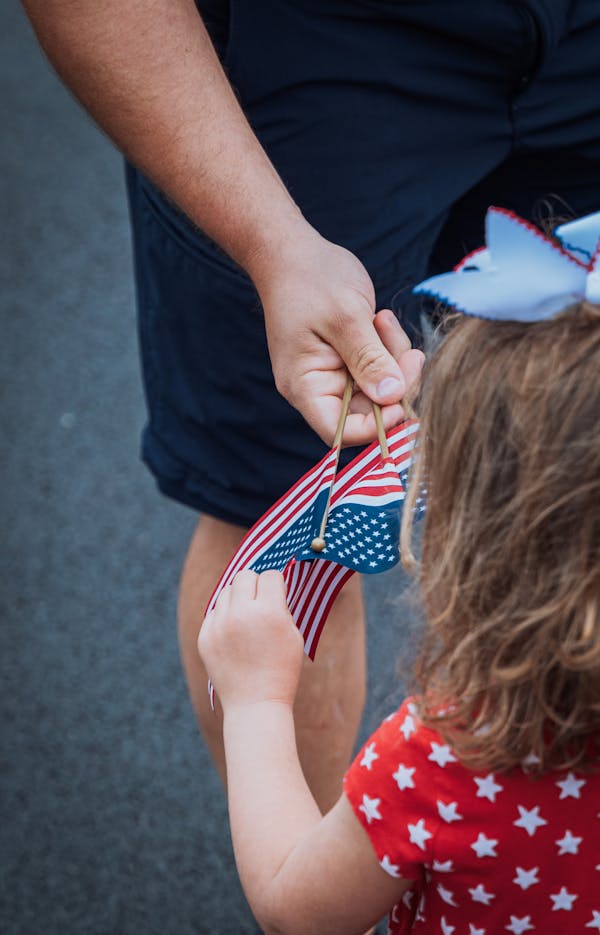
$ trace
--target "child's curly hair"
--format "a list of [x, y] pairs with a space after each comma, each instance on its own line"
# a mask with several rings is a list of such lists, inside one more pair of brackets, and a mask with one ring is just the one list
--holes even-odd
[[600, 308], [585, 302], [552, 319], [536, 323], [500, 322], [459, 316], [425, 367], [419, 402], [421, 423], [414, 468], [403, 519], [402, 550], [410, 565], [411, 508], [423, 484], [427, 490], [427, 509], [423, 536], [420, 586], [428, 624], [416, 670], [424, 722], [441, 731], [467, 765], [507, 770], [528, 758], [539, 771], [561, 766], [588, 766], [597, 759], [600, 722]]

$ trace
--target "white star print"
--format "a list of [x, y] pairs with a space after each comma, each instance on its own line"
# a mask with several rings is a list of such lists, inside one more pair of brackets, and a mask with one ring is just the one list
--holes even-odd
[[407, 825], [409, 832], [410, 842], [417, 845], [421, 850], [425, 851], [425, 841], [433, 836], [425, 827], [424, 819], [420, 819], [416, 824], [409, 824]]
[[495, 850], [498, 840], [496, 839], [490, 839], [482, 832], [480, 832], [476, 841], [471, 844], [471, 846], [479, 858], [487, 856], [494, 857], [498, 856]]
[[585, 927], [594, 928], [600, 931], [600, 912], [596, 910], [592, 910], [593, 916], [591, 920], [586, 923]]
[[520, 827], [527, 831], [530, 837], [534, 835], [538, 827], [547, 824], [547, 821], [539, 816], [539, 806], [535, 806], [532, 810], [528, 810], [519, 804], [517, 807], [520, 815], [519, 819], [512, 822], [516, 827]]
[[490, 904], [491, 900], [495, 898], [495, 894], [487, 892], [482, 884], [478, 884], [475, 888], [469, 888], [469, 892], [473, 901], [483, 904], [487, 906]]
[[454, 899], [454, 896], [452, 892], [441, 884], [437, 884], [437, 890], [440, 897], [443, 901], [452, 906], [456, 907], [458, 905]]
[[380, 862], [382, 869], [386, 871], [390, 875], [394, 877], [400, 877], [399, 866], [392, 864], [387, 854], [383, 858]]
[[455, 926], [451, 925], [446, 922], [445, 916], [442, 916], [440, 920], [441, 927], [442, 931], [442, 935], [451, 935], [455, 930]]
[[378, 798], [372, 798], [365, 794], [363, 794], [363, 800], [361, 805], [359, 806], [359, 810], [363, 812], [369, 824], [375, 819], [381, 819], [382, 817], [378, 810], [381, 800]]
[[393, 775], [393, 777], [396, 781], [398, 788], [402, 791], [407, 788], [416, 788], [412, 777], [415, 771], [415, 767], [406, 767], [404, 764], [400, 763], [397, 770]]
[[567, 830], [563, 838], [555, 841], [559, 848], [559, 856], [566, 854], [578, 854], [578, 848], [583, 839], [582, 837], [573, 836], [570, 830]]
[[489, 773], [485, 778], [473, 777], [478, 788], [475, 796], [488, 798], [490, 802], [495, 803], [497, 793], [503, 790], [504, 787], [495, 782], [494, 773]]
[[577, 898], [577, 894], [571, 894], [567, 891], [566, 887], [562, 886], [558, 894], [550, 894], [550, 898], [554, 904], [552, 908], [553, 911], [560, 910], [565, 910], [569, 911], [572, 910], [573, 903]]
[[537, 876], [539, 869], [537, 866], [529, 870], [526, 870], [520, 867], [516, 867], [516, 876], [513, 880], [513, 882], [524, 890], [526, 890], [533, 885], [540, 882]]
[[402, 897], [402, 901], [406, 907], [410, 909], [411, 905], [414, 895], [414, 890], [410, 889], [405, 891]]
[[434, 871], [446, 873], [449, 872], [453, 872], [453, 860], [447, 860], [442, 862], [434, 859], [432, 869]]
[[469, 923], [469, 935], [485, 935], [485, 929], [481, 928], [477, 928], [471, 923]]
[[456, 802], [445, 804], [438, 800], [437, 803], [438, 812], [440, 816], [445, 822], [450, 823], [457, 821], [462, 820], [463, 816], [457, 812], [458, 803]]
[[405, 718], [399, 729], [403, 735], [405, 740], [408, 741], [409, 737], [416, 731], [415, 723], [413, 718], [409, 713]]
[[509, 931], [513, 933], [513, 935], [518, 935], [534, 928], [534, 927], [531, 923], [531, 917], [528, 915], [522, 918], [518, 918], [512, 915], [510, 917], [510, 925], [506, 924], [505, 928]]
[[359, 765], [366, 767], [370, 771], [373, 762], [380, 757], [375, 751], [375, 742], [372, 742], [365, 747], [362, 758]]
[[431, 744], [431, 752], [427, 759], [432, 761], [441, 767], [445, 767], [448, 762], [456, 762], [456, 759], [452, 753], [448, 745], [439, 744], [432, 740]]
[[572, 797], [578, 799], [581, 797], [580, 789], [586, 784], [586, 780], [582, 779], [577, 779], [573, 773], [569, 772], [564, 780], [556, 782], [556, 784], [561, 790], [559, 798], [563, 799], [568, 797]]
[[522, 764], [524, 768], [525, 768], [539, 764], [541, 762], [540, 757], [532, 752], [523, 759]]

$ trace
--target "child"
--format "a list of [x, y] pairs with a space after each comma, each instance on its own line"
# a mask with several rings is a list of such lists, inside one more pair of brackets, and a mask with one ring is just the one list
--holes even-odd
[[[361, 933], [389, 911], [389, 931], [465, 935], [600, 933], [600, 775], [597, 770], [600, 720], [600, 307], [590, 287], [564, 293], [546, 269], [535, 288], [518, 273], [524, 258], [518, 234], [499, 271], [491, 248], [471, 273], [464, 265], [457, 290], [475, 290], [462, 309], [480, 308], [487, 318], [457, 316], [425, 368], [419, 405], [421, 421], [416, 465], [403, 520], [403, 555], [410, 563], [410, 504], [424, 482], [428, 493], [419, 578], [428, 624], [416, 672], [420, 691], [379, 727], [348, 771], [340, 801], [322, 818], [304, 779], [296, 751], [292, 711], [302, 660], [302, 641], [286, 607], [283, 579], [277, 572], [241, 572], [200, 631], [199, 648], [223, 707], [229, 805], [234, 848], [242, 883], [256, 917], [267, 933]], [[496, 276], [498, 298], [475, 295], [491, 283]], [[444, 294], [444, 276], [437, 292], [457, 302], [452, 283]], [[551, 292], [541, 301], [534, 294], [538, 288]]]

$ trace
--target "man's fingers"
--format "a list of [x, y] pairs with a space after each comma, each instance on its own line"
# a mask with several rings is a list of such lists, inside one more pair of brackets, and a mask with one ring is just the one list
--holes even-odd
[[373, 323], [378, 335], [382, 342], [393, 357], [398, 361], [403, 353], [411, 349], [411, 345], [410, 340], [394, 314], [390, 309], [383, 309], [378, 312], [373, 319]]
[[327, 337], [344, 360], [356, 383], [369, 398], [381, 404], [390, 404], [398, 401], [404, 394], [406, 386], [402, 371], [398, 363], [384, 345], [376, 329], [372, 318], [360, 317], [341, 316], [336, 322]]

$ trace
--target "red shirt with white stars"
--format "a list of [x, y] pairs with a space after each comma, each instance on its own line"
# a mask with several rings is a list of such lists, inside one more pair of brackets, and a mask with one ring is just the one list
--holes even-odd
[[600, 774], [581, 774], [572, 770], [553, 771], [536, 778], [523, 767], [504, 773], [471, 770], [461, 764], [439, 734], [419, 723], [414, 702], [408, 698], [397, 712], [386, 720], [369, 739], [345, 776], [344, 790], [357, 816], [367, 832], [382, 867], [393, 876], [416, 881], [390, 915], [388, 935], [411, 932], [440, 935], [519, 935], [530, 932], [540, 935], [589, 935], [600, 930]]

